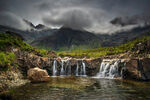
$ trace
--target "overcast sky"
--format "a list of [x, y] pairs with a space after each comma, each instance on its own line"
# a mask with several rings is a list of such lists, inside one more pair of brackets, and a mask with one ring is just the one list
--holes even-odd
[[10, 26], [21, 29], [25, 29], [30, 28], [23, 22], [22, 18], [26, 19], [32, 22], [32, 23], [36, 25], [40, 23], [46, 25], [50, 27], [59, 27], [63, 26], [70, 27], [76, 29], [85, 29], [89, 31], [93, 31], [97, 33], [109, 33], [122, 29], [129, 29], [135, 26], [136, 25], [127, 25], [126, 27], [111, 25], [110, 21], [116, 17], [123, 16], [130, 16], [148, 14], [149, 16], [150, 12], [149, 10], [150, 8], [150, 0], [1, 0], [0, 3], [0, 24]]

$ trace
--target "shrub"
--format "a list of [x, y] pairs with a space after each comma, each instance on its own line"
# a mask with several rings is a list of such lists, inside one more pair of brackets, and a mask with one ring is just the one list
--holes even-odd
[[0, 52], [0, 68], [3, 69], [8, 69], [14, 61], [15, 59], [15, 54], [11, 52], [9, 53]]

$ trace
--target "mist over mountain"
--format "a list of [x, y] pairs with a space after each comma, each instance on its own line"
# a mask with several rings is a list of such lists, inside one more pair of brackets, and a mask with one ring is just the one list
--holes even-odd
[[144, 14], [142, 15], [137, 15], [131, 16], [117, 17], [110, 21], [111, 24], [115, 25], [119, 25], [123, 27], [129, 25], [134, 25], [141, 26], [139, 25], [144, 26], [150, 25], [150, 15]]
[[25, 40], [26, 42], [30, 43], [34, 40], [41, 37], [53, 34], [57, 29], [52, 29], [44, 25], [40, 24], [36, 26], [29, 21], [24, 19], [23, 21], [31, 28], [24, 30], [20, 29], [11, 27], [9, 26], [0, 25], [0, 32], [6, 33], [4, 32], [8, 31], [20, 34]]
[[123, 30], [121, 31], [111, 35], [105, 34], [97, 34], [98, 37], [103, 41], [102, 46], [117, 46], [128, 42], [137, 38], [140, 38], [141, 37], [150, 35], [149, 33], [150, 31], [150, 25], [146, 25], [148, 26], [144, 26], [140, 27], [142, 26], [136, 27], [128, 31], [125, 30], [124, 32]]
[[[0, 32], [4, 32], [8, 31], [17, 33], [21, 35], [25, 40], [27, 42], [33, 45], [34, 46], [36, 46], [44, 48], [50, 48], [55, 50], [64, 49], [74, 49], [78, 47], [87, 48], [96, 48], [102, 46], [115, 46], [120, 45], [127, 42], [135, 39], [142, 36], [149, 35], [147, 32], [150, 32], [150, 25], [147, 24], [143, 26], [137, 26], [132, 28], [128, 30], [122, 30], [118, 31], [111, 35], [107, 34], [97, 34], [83, 30], [72, 29], [72, 28], [64, 26], [62, 28], [58, 29], [54, 29], [50, 28], [45, 25], [41, 24], [36, 25], [36, 26], [31, 22], [27, 20], [24, 19], [25, 23], [30, 26], [30, 30], [22, 30], [6, 26], [0, 25]], [[130, 25], [125, 25], [125, 24], [123, 25], [128, 26]], [[125, 26], [120, 26], [123, 27]]]
[[69, 49], [73, 49], [81, 47], [88, 48], [97, 48], [101, 46], [101, 41], [95, 34], [85, 31], [76, 30], [69, 28], [63, 27], [61, 28], [53, 34], [51, 35], [36, 39], [36, 40], [31, 43], [33, 46], [48, 47], [55, 50], [63, 49], [67, 48]]

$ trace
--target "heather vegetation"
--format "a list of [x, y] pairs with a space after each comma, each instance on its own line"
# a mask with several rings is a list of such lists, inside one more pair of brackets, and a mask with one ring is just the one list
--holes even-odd
[[138, 43], [143, 42], [149, 40], [150, 40], [150, 36], [143, 36], [145, 37], [138, 38], [135, 40], [129, 42], [125, 44], [123, 44], [119, 46], [109, 47], [105, 47], [94, 49], [80, 49], [80, 48], [76, 50], [66, 51], [57, 52], [58, 55], [63, 57], [65, 56], [80, 57], [96, 58], [104, 56], [113, 55], [121, 53], [126, 53], [124, 52], [132, 51], [134, 50], [134, 46]]

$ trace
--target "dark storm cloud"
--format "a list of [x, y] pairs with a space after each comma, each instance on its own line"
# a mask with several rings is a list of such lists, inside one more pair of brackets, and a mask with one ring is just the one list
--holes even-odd
[[[56, 27], [65, 26], [78, 29], [85, 29], [90, 31], [94, 31], [98, 33], [111, 33], [122, 29], [129, 29], [135, 26], [129, 25], [128, 25], [124, 27], [112, 25], [110, 22], [113, 19], [119, 16], [121, 17], [126, 16], [132, 16], [137, 15], [150, 14], [149, 10], [150, 8], [149, 3], [150, 5], [150, 0], [1, 0], [0, 5], [0, 12], [2, 16], [2, 11], [4, 12], [8, 12], [12, 14], [20, 16], [15, 18], [20, 18], [24, 18], [31, 21], [35, 24], [41, 23], [46, 24], [53, 27], [54, 26]], [[15, 17], [13, 17], [8, 14], [6, 15], [12, 18], [9, 19], [13, 19]], [[10, 20], [9, 24], [13, 23]], [[4, 20], [3, 23], [0, 22], [0, 24], [4, 24]], [[7, 24], [9, 22], [5, 20]], [[21, 23], [23, 22], [19, 22], [17, 23]]]
[[129, 25], [137, 25], [135, 24], [140, 25], [142, 25], [147, 26], [145, 25], [150, 25], [150, 15], [146, 14], [144, 15], [137, 15], [131, 16], [117, 17], [110, 21], [111, 24], [115, 25], [119, 25], [123, 27]]
[[29, 30], [30, 28], [30, 26], [24, 22], [22, 18], [10, 12], [1, 12], [0, 15], [0, 25], [3, 25], [18, 29], [23, 30]]
[[90, 27], [92, 24], [92, 19], [90, 15], [91, 14], [89, 14], [84, 11], [77, 9], [71, 9], [73, 10], [68, 10], [62, 11], [63, 13], [59, 15], [58, 14], [55, 16], [45, 16], [43, 19], [44, 23], [49, 24], [56, 26], [70, 27], [70, 28], [74, 29], [78, 29], [82, 30], [84, 28]]

